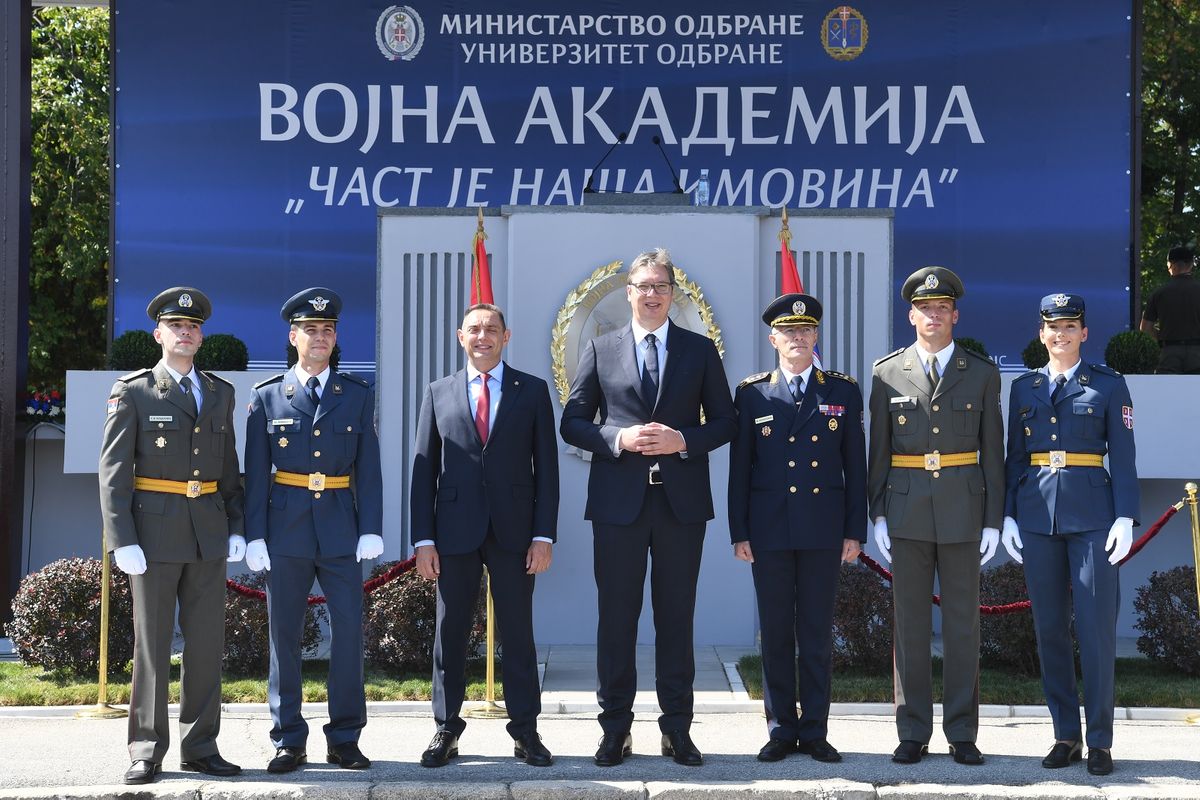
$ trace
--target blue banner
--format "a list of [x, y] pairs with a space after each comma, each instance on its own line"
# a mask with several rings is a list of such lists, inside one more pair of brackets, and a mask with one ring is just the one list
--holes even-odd
[[[688, 192], [706, 168], [712, 204], [895, 209], [895, 282], [922, 265], [941, 264], [958, 271], [968, 288], [957, 333], [982, 340], [1004, 369], [1020, 368], [1020, 352], [1037, 332], [1037, 300], [1048, 292], [1078, 292], [1087, 299], [1091, 359], [1100, 360], [1106, 339], [1129, 324], [1133, 0], [1098, 0], [1087, 5], [1011, 0], [930, 0], [921, 4], [868, 1], [849, 6], [795, 0], [754, 3], [750, 14], [710, 0], [576, 4], [537, 0], [504, 3], [336, 0], [120, 0], [116, 4], [115, 331], [146, 327], [145, 302], [165, 285], [192, 284], [211, 294], [216, 311], [207, 329], [243, 337], [257, 367], [284, 362], [286, 337], [277, 307], [305, 285], [330, 285], [347, 300], [339, 338], [345, 366], [368, 368], [374, 363], [376, 207], [581, 203], [588, 179], [600, 191], [671, 191], [674, 180], [654, 141], [662, 143]], [[894, 321], [897, 347], [913, 339], [903, 313]], [[595, 176], [589, 169], [625, 134]], [[473, 224], [464, 219], [463, 250], [469, 250]]]

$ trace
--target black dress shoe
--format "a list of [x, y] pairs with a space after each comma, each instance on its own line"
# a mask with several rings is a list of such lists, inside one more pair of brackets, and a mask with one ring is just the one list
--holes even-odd
[[825, 763], [837, 763], [843, 759], [840, 754], [825, 738], [799, 742], [796, 749], [798, 753], [810, 755], [814, 760]]
[[241, 773], [241, 767], [226, 760], [218, 753], [201, 758], [188, 760], [181, 763], [181, 768], [185, 771], [192, 771], [218, 777], [230, 777]]
[[356, 742], [346, 742], [336, 745], [330, 745], [327, 749], [327, 763], [335, 764], [344, 769], [365, 769], [370, 767], [371, 762], [361, 751]]
[[605, 733], [600, 741], [594, 757], [594, 763], [598, 766], [607, 767], [621, 764], [623, 759], [632, 755], [632, 741], [631, 734], [627, 731], [619, 733]]
[[552, 755], [542, 742], [540, 735], [535, 732], [527, 732], [514, 740], [514, 756], [519, 759], [523, 759], [526, 764], [539, 767], [550, 766], [553, 761]]
[[140, 759], [132, 762], [128, 770], [124, 773], [123, 780], [123, 784], [145, 784], [153, 782], [157, 775], [161, 773], [161, 764], [148, 760]]
[[1087, 761], [1087, 771], [1093, 775], [1107, 775], [1112, 773], [1113, 769], [1113, 762], [1110, 753], [1106, 750], [1094, 748], [1090, 748], [1088, 752]]
[[968, 765], [980, 765], [984, 763], [984, 757], [977, 747], [973, 742], [961, 741], [959, 742], [949, 742], [949, 752], [955, 762], [959, 764]]
[[698, 766], [703, 764], [703, 756], [691, 739], [688, 731], [674, 731], [663, 734], [661, 742], [661, 751], [663, 756], [670, 756], [678, 764], [685, 766]]
[[797, 752], [796, 742], [789, 740], [778, 739], [772, 738], [761, 748], [757, 756], [757, 760], [764, 762], [777, 762], [783, 760], [788, 754]]
[[892, 762], [903, 764], [914, 764], [920, 762], [924, 754], [928, 753], [928, 745], [912, 740], [902, 740], [894, 752], [892, 758]]
[[458, 756], [458, 737], [446, 730], [439, 730], [435, 735], [421, 757], [420, 764], [426, 767], [441, 767], [447, 765], [450, 759]]
[[307, 763], [307, 756], [304, 748], [288, 747], [277, 748], [276, 755], [267, 765], [267, 772], [277, 774], [290, 772]]
[[1070, 764], [1082, 760], [1082, 742], [1076, 741], [1072, 743], [1057, 742], [1050, 752], [1042, 761], [1042, 767], [1049, 769], [1065, 768]]

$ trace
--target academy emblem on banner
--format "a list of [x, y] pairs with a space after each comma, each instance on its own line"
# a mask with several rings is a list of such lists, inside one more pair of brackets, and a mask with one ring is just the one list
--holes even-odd
[[848, 61], [857, 58], [866, 48], [868, 37], [868, 26], [863, 14], [850, 6], [840, 6], [833, 9], [824, 19], [821, 30], [821, 41], [826, 52], [834, 59]]
[[409, 6], [391, 6], [384, 10], [378, 19], [375, 29], [377, 44], [381, 53], [390, 60], [412, 60], [422, 48], [425, 34], [423, 22], [419, 14]]

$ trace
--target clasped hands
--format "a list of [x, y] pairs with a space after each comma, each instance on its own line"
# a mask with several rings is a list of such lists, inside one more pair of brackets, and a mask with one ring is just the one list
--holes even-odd
[[668, 455], [686, 450], [686, 444], [683, 435], [679, 431], [656, 422], [642, 425], [634, 425], [620, 430], [619, 444], [622, 451], [629, 451], [651, 456]]

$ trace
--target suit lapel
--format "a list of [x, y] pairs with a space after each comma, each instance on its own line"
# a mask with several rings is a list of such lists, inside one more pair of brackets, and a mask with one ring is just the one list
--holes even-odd
[[298, 412], [302, 413], [315, 420], [317, 409], [309, 397], [306, 385], [298, 379], [294, 369], [285, 374], [284, 380], [285, 394], [289, 394], [291, 404]]
[[196, 416], [192, 409], [192, 400], [186, 397], [175, 380], [161, 362], [154, 368], [153, 373], [156, 379], [156, 386], [161, 397], [167, 400], [185, 414], [190, 420], [195, 420]]
[[959, 347], [955, 344], [936, 390], [933, 394], [933, 400], [948, 392], [958, 383], [962, 380], [962, 374], [968, 368], [965, 354], [961, 353]]
[[789, 386], [780, 370], [776, 368], [771, 375], [771, 379], [765, 389], [766, 396], [775, 401], [772, 405], [780, 409], [780, 413], [785, 415], [782, 421], [786, 421], [786, 429], [791, 430], [797, 414], [796, 404]]
[[505, 363], [501, 385], [501, 396], [495, 419], [489, 432], [488, 444], [492, 442], [500, 429], [510, 410], [519, 400], [518, 395], [522, 386], [513, 369]]
[[668, 331], [665, 349], [667, 354], [665, 367], [661, 373], [658, 396], [661, 398], [665, 390], [671, 383], [671, 378], [676, 371], [681, 360], [687, 355], [687, 339], [679, 333], [680, 329], [673, 323], [668, 320]]
[[455, 403], [466, 425], [474, 438], [476, 445], [483, 447], [474, 420], [474, 410], [470, 401], [469, 382], [467, 370], [464, 368], [455, 374], [452, 383], [453, 390], [456, 396]]
[[314, 419], [314, 424], [335, 408], [341, 403], [343, 395], [342, 380], [338, 373], [331, 372], [320, 398], [320, 403], [317, 407]]
[[798, 429], [807, 423], [816, 411], [818, 406], [824, 400], [824, 386], [818, 376], [821, 372], [814, 366], [810, 373], [807, 387], [802, 402], [797, 409], [796, 418], [793, 423], [792, 430]]
[[1084, 392], [1084, 387], [1090, 383], [1091, 378], [1090, 371], [1085, 363], [1081, 362], [1071, 379], [1066, 383], [1058, 399], [1059, 404], [1069, 401]]
[[199, 411], [197, 422], [208, 418], [213, 412], [217, 404], [216, 402], [217, 390], [216, 382], [210, 377], [204, 373], [198, 371], [198, 375], [203, 383], [203, 401]]
[[931, 393], [928, 378], [919, 352], [914, 344], [903, 353], [901, 367], [907, 379], [917, 392], [923, 397], [929, 398]]
[[1040, 370], [1033, 380], [1031, 390], [1034, 401], [1038, 402], [1049, 409], [1053, 410], [1049, 395], [1050, 391], [1047, 386], [1048, 378], [1048, 373]]
[[[630, 322], [622, 331], [617, 338], [616, 343], [618, 350], [618, 358], [635, 393], [641, 400], [649, 415], [653, 413], [653, 408], [646, 405], [644, 400], [641, 396], [641, 377], [636, 358], [636, 349], [638, 345], [633, 336], [632, 325]], [[660, 377], [660, 396], [662, 386], [661, 375]]]

